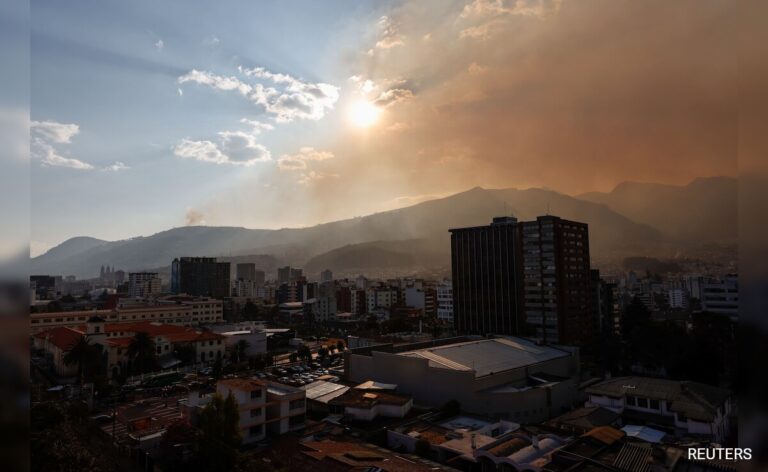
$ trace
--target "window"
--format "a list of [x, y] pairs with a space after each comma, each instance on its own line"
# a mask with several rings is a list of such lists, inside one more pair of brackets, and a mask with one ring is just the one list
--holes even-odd
[[250, 418], [259, 417], [262, 415], [262, 409], [260, 408], [256, 408], [251, 410], [250, 411]]
[[262, 393], [261, 389], [259, 389], [251, 391], [250, 396], [251, 400], [261, 398], [262, 394]]
[[660, 404], [659, 400], [650, 399], [650, 408], [655, 410], [659, 410], [660, 408]]
[[677, 413], [677, 420], [680, 422], [687, 422], [687, 416], [681, 413]]
[[643, 408], [648, 408], [648, 399], [646, 398], [638, 398], [637, 405], [638, 407]]
[[626, 398], [626, 404], [629, 406], [636, 406], [637, 402], [635, 397], [631, 396], [628, 395]]
[[262, 433], [263, 429], [263, 425], [259, 425], [251, 426], [249, 429], [249, 435], [252, 436], [260, 436]]
[[294, 400], [290, 402], [289, 406], [289, 410], [299, 409], [300, 408], [304, 408], [305, 404], [304, 398], [299, 400]]

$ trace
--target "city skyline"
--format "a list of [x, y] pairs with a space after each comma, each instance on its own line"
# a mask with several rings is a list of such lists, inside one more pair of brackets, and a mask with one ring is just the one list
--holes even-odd
[[[719, 4], [620, 6], [595, 2], [501, 2], [476, 0], [447, 2], [303, 3], [289, 11], [277, 3], [239, 3], [210, 16], [203, 5], [166, 3], [152, 8], [82, 2], [75, 6], [36, 1], [32, 8], [31, 150], [32, 154], [32, 255], [79, 234], [115, 240], [189, 224], [259, 228], [300, 227], [396, 208], [472, 188], [547, 187], [571, 195], [589, 191], [608, 191], [626, 179], [683, 185], [700, 176], [735, 175], [735, 114], [731, 109], [737, 61], [728, 53], [734, 25], [727, 21], [715, 32], [707, 25], [728, 17], [728, 7]], [[121, 215], [104, 222], [104, 213]], [[653, 18], [654, 31], [643, 28]]]

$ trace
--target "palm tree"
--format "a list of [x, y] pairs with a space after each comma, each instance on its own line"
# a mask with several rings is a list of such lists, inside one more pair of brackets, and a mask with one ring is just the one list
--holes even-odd
[[78, 368], [78, 380], [82, 384], [86, 375], [90, 376], [95, 369], [100, 359], [101, 352], [103, 348], [98, 344], [91, 344], [87, 337], [82, 336], [77, 342], [65, 355], [63, 359], [65, 365], [70, 365], [77, 364]]
[[133, 371], [140, 373], [144, 373], [155, 369], [157, 364], [155, 346], [154, 342], [148, 333], [144, 332], [137, 332], [134, 336], [127, 350], [127, 354], [132, 361]]

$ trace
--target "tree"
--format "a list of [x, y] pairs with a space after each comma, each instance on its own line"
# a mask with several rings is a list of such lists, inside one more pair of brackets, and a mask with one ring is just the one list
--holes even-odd
[[239, 413], [236, 400], [231, 393], [224, 399], [220, 394], [215, 394], [210, 402], [203, 410], [200, 415], [200, 428], [201, 432], [198, 438], [197, 445], [200, 469], [206, 471], [221, 472], [233, 470], [239, 459], [238, 448], [241, 442], [241, 437], [239, 427]]
[[344, 341], [340, 340], [338, 340], [336, 344], [337, 350], [340, 352], [344, 351], [346, 348]]
[[310, 348], [307, 345], [303, 344], [299, 346], [297, 350], [297, 354], [299, 358], [307, 361], [308, 362], [312, 360], [312, 356]]
[[289, 360], [292, 364], [293, 363], [297, 362], [298, 358], [298, 354], [296, 352], [292, 352], [289, 356]]
[[103, 346], [99, 344], [91, 344], [87, 337], [82, 336], [72, 348], [64, 356], [63, 360], [66, 366], [77, 364], [78, 368], [78, 378], [80, 383], [83, 383], [86, 379], [90, 381], [97, 372], [99, 368], [103, 350]]
[[234, 362], [239, 362], [243, 360], [247, 357], [246, 353], [251, 344], [245, 339], [241, 339], [234, 345], [232, 350], [233, 358]]
[[258, 305], [249, 300], [246, 302], [241, 311], [242, 318], [246, 320], [256, 320], [259, 318], [260, 310]]
[[129, 345], [127, 351], [128, 356], [131, 362], [133, 372], [141, 374], [155, 370], [157, 367], [157, 356], [154, 342], [148, 333], [144, 332], [137, 332], [134, 336]]
[[318, 351], [317, 354], [320, 359], [320, 360], [324, 360], [327, 355], [329, 354], [329, 350], [326, 346], [322, 346]]
[[223, 369], [223, 365], [222, 361], [220, 357], [218, 357], [215, 361], [213, 366], [212, 369], [212, 375], [215, 379], [219, 379], [221, 377]]

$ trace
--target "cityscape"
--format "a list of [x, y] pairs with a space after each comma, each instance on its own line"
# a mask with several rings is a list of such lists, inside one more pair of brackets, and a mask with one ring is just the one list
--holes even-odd
[[[169, 278], [158, 272], [128, 272], [107, 262], [93, 278], [35, 274], [30, 281], [33, 416], [64, 415], [58, 427], [71, 427], [79, 438], [59, 451], [41, 447], [68, 460], [100, 461], [87, 451], [95, 440], [128, 469], [173, 470], [203, 465], [203, 470], [304, 470], [314, 467], [340, 471], [374, 467], [384, 470], [652, 470], [727, 470], [735, 466], [724, 458], [688, 458], [689, 447], [726, 447], [736, 440], [735, 327], [738, 320], [738, 278], [736, 273], [691, 273], [679, 268], [664, 273], [630, 270], [608, 275], [590, 267], [590, 225], [544, 214], [529, 222], [502, 215], [482, 226], [450, 229], [451, 277], [446, 279], [353, 277], [337, 278], [329, 269], [312, 274], [288, 265], [267, 272], [253, 263], [221, 262], [216, 257], [184, 256], [171, 260]], [[76, 421], [70, 409], [78, 404], [83, 417]]]
[[[746, 391], [763, 384], [743, 374], [761, 361], [744, 346], [761, 338], [746, 310], [764, 312], [765, 293], [755, 299], [752, 274], [740, 240], [753, 217], [745, 217], [740, 155], [746, 135], [736, 102], [745, 95], [747, 63], [733, 52], [743, 33], [728, 2], [690, 0], [629, 2], [605, 0], [312, 0], [118, 2], [33, 0], [23, 18], [29, 23], [28, 110], [24, 117], [23, 149], [30, 183], [27, 219], [26, 228], [21, 282], [6, 287], [0, 258], [0, 306], [20, 305], [25, 317], [0, 334], [20, 333], [12, 363], [0, 352], [0, 365], [10, 372], [20, 364], [23, 395], [4, 395], [5, 451], [25, 457], [19, 441], [29, 435], [29, 465], [12, 471], [162, 472], [425, 471], [498, 472], [732, 472], [758, 469], [768, 456], [757, 448], [765, 431]], [[1, 187], [15, 188], [22, 180], [0, 172]], [[11, 243], [0, 237], [4, 254], [14, 254]], [[0, 103], [0, 119], [16, 119]]]

